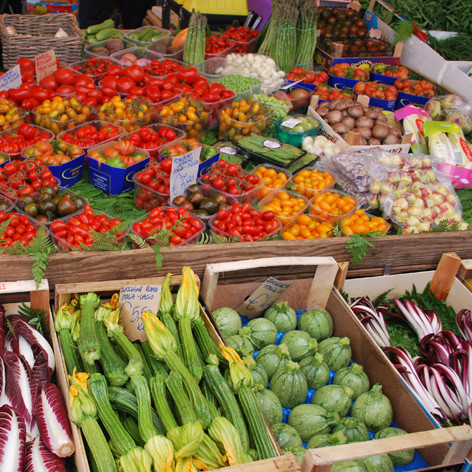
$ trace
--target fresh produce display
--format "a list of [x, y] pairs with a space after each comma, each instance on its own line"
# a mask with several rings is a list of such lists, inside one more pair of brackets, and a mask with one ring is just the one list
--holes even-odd
[[416, 82], [411, 81], [407, 78], [405, 79], [397, 79], [394, 84], [395, 88], [399, 91], [406, 93], [423, 97], [427, 97], [431, 98], [435, 96], [435, 92], [434, 87], [432, 83], [425, 80], [423, 80]]
[[113, 53], [125, 49], [124, 43], [121, 37], [122, 35], [120, 31], [120, 37], [106, 39], [98, 42], [90, 42], [89, 45], [84, 47], [85, 55], [95, 57], [108, 57]]
[[184, 130], [187, 137], [202, 141], [204, 137], [205, 131], [210, 119], [208, 107], [203, 103], [190, 97], [183, 97], [178, 101], [165, 105], [158, 110], [158, 119], [160, 123], [167, 124], [177, 127]]
[[229, 238], [236, 238], [237, 241], [254, 241], [275, 236], [281, 228], [281, 224], [272, 211], [263, 212], [252, 208], [250, 203], [246, 202], [242, 204], [237, 203], [233, 203], [230, 207], [218, 210], [217, 215], [210, 220], [210, 226], [212, 231], [217, 234]]
[[135, 194], [134, 203], [136, 208], [143, 209], [148, 212], [153, 208], [167, 204], [170, 193], [170, 177], [172, 166], [172, 158], [167, 158], [159, 162], [153, 161], [144, 169], [136, 173], [134, 178], [135, 182]]
[[187, 139], [183, 139], [178, 141], [174, 144], [170, 146], [162, 147], [164, 148], [159, 149], [159, 153], [162, 158], [172, 158], [178, 156], [184, 155], [190, 151], [200, 148], [202, 146], [200, 142], [192, 138]]
[[0, 151], [11, 156], [18, 156], [22, 150], [40, 141], [50, 140], [53, 137], [45, 131], [33, 125], [26, 124], [24, 123], [17, 127], [9, 130], [5, 136], [0, 137]]
[[53, 175], [50, 169], [40, 161], [34, 159], [30, 159], [23, 161], [12, 161], [5, 164], [0, 170], [0, 192], [5, 196], [11, 200], [17, 200], [18, 196], [24, 194], [32, 194], [43, 186], [49, 186], [53, 187], [57, 185], [57, 180]]
[[303, 141], [306, 136], [313, 136], [317, 134], [320, 128], [320, 123], [316, 120], [314, 118], [302, 115], [293, 115], [286, 119], [278, 120], [275, 125], [276, 129], [275, 135], [281, 142], [291, 144], [295, 146], [300, 147]]
[[421, 159], [414, 157], [410, 159], [399, 155], [390, 155], [379, 158], [379, 164], [387, 166], [388, 174], [385, 180], [372, 179], [370, 186], [372, 194], [370, 202], [373, 208], [381, 207], [386, 215], [402, 228], [404, 233], [415, 233], [428, 230], [445, 220], [459, 224], [459, 229], [467, 229], [467, 224], [462, 221], [458, 199], [453, 189], [441, 182], [441, 177], [437, 175], [432, 165], [431, 159], [427, 158]]
[[113, 38], [121, 38], [123, 34], [122, 32], [115, 28], [114, 20], [108, 19], [101, 23], [94, 25], [88, 27], [84, 32], [84, 36], [88, 43], [93, 43], [106, 40]]
[[146, 46], [151, 43], [155, 42], [167, 36], [169, 34], [164, 30], [159, 29], [161, 28], [147, 27], [143, 27], [125, 34], [126, 39], [131, 41], [139, 46]]
[[364, 21], [360, 16], [358, 12], [352, 9], [346, 9], [336, 8], [330, 9], [321, 7], [318, 9], [320, 17], [317, 26], [320, 34], [320, 38], [331, 38], [342, 39], [350, 37], [365, 38], [367, 35], [367, 29]]
[[316, 195], [323, 191], [334, 187], [335, 179], [329, 172], [321, 172], [314, 168], [312, 169], [305, 169], [293, 176], [286, 188], [292, 189], [310, 200]]
[[307, 207], [307, 202], [304, 198], [296, 196], [298, 195], [296, 194], [283, 190], [277, 193], [272, 194], [262, 200], [262, 201], [259, 205], [260, 209], [265, 212], [269, 211], [273, 212], [284, 225], [293, 221], [295, 217], [304, 211]]
[[255, 77], [260, 79], [263, 93], [268, 93], [280, 87], [284, 81], [285, 73], [277, 68], [275, 61], [270, 57], [260, 54], [245, 54], [231, 53], [226, 56], [225, 66], [216, 70], [216, 72], [224, 74], [233, 70], [235, 66], [238, 67], [238, 73], [247, 76]]
[[373, 98], [377, 98], [390, 101], [391, 100], [395, 100], [398, 95], [398, 91], [396, 87], [385, 84], [369, 81], [367, 82], [358, 82], [354, 87], [354, 92], [359, 95], [366, 95]]
[[156, 241], [149, 237], [154, 236], [158, 237], [163, 230], [170, 231], [169, 244], [175, 246], [184, 244], [190, 240], [195, 240], [204, 228], [204, 224], [199, 218], [192, 216], [188, 210], [182, 207], [178, 208], [166, 207], [157, 206], [150, 211], [149, 216], [137, 221], [131, 226], [134, 233], [147, 240], [152, 244], [156, 244]]
[[245, 153], [254, 154], [265, 159], [267, 161], [287, 167], [294, 161], [303, 156], [305, 152], [294, 146], [278, 142], [274, 140], [269, 140], [257, 134], [251, 133], [250, 135], [242, 137], [237, 140], [238, 147]]
[[316, 72], [308, 71], [302, 68], [298, 67], [294, 67], [287, 75], [287, 80], [292, 81], [302, 81], [303, 83], [307, 83], [317, 85], [322, 83], [326, 83], [328, 79], [328, 75], [325, 71], [320, 72]]
[[[411, 290], [407, 290], [398, 298], [388, 295], [372, 302], [368, 297], [359, 297], [351, 299], [351, 307], [368, 332], [379, 346], [391, 355], [391, 359], [406, 383], [429, 413], [442, 424], [461, 424], [468, 419], [468, 412], [471, 402], [467, 389], [469, 378], [461, 370], [462, 362], [457, 362], [463, 351], [466, 358], [470, 352], [470, 312], [467, 308], [457, 312], [444, 301], [437, 301], [428, 284], [422, 293], [413, 285]], [[395, 465], [401, 465], [412, 456], [412, 451], [403, 451], [403, 454], [397, 453], [390, 455]], [[376, 433], [376, 438], [381, 438], [404, 434], [401, 430], [397, 432], [387, 428]]]
[[[229, 345], [235, 337], [245, 341], [238, 348], [243, 361], [255, 379], [260, 379], [263, 383], [256, 388], [256, 398], [282, 451], [293, 451], [300, 447], [316, 448], [369, 440], [369, 431], [383, 437], [398, 428], [392, 426], [393, 412], [389, 399], [384, 395], [380, 384], [372, 384], [362, 366], [351, 361], [350, 338], [333, 337], [333, 321], [329, 312], [321, 308], [296, 313], [286, 302], [280, 302], [266, 309], [262, 318], [254, 318], [250, 321], [244, 317], [238, 318], [238, 313], [228, 307], [221, 307], [213, 313], [214, 318]], [[410, 451], [402, 456], [403, 464], [413, 462], [413, 456]], [[302, 458], [305, 450], [298, 451]], [[265, 347], [260, 350], [262, 339]], [[391, 457], [384, 459], [391, 464]], [[404, 434], [402, 429], [395, 434]], [[275, 344], [270, 340], [278, 338]], [[313, 337], [315, 333], [320, 337]]]
[[23, 82], [20, 87], [2, 91], [0, 93], [0, 99], [7, 99], [23, 110], [31, 110], [39, 106], [42, 101], [48, 98], [52, 98], [57, 94], [52, 90], [48, 90], [40, 85]]
[[224, 140], [228, 139], [235, 141], [244, 136], [251, 134], [264, 134], [269, 124], [270, 118], [270, 112], [263, 106], [251, 98], [248, 100], [233, 101], [230, 106], [221, 110], [219, 118], [219, 139]]
[[100, 108], [97, 114], [98, 120], [108, 121], [114, 124], [122, 126], [126, 131], [130, 132], [140, 128], [142, 126], [151, 123], [155, 111], [148, 99], [144, 99], [139, 97], [134, 99], [128, 99], [122, 100], [120, 96], [115, 96], [109, 101], [104, 103]]
[[34, 124], [50, 130], [57, 134], [62, 130], [69, 129], [88, 120], [89, 116], [92, 112], [91, 108], [82, 104], [75, 98], [66, 99], [56, 96], [52, 100], [46, 99], [41, 105], [34, 109]]
[[320, 47], [323, 50], [331, 52], [334, 46], [334, 42], [343, 44], [342, 57], [379, 57], [392, 56], [393, 52], [393, 48], [392, 45], [382, 40], [370, 38], [364, 40], [360, 38], [337, 39], [333, 40], [327, 38], [319, 41]]
[[83, 149], [79, 146], [75, 144], [70, 144], [65, 141], [56, 139], [51, 141], [40, 141], [25, 149], [23, 153], [24, 158], [29, 159], [33, 158], [41, 161], [48, 166], [57, 166], [72, 161], [72, 160], [84, 155]]
[[308, 239], [326, 238], [333, 237], [333, 230], [334, 226], [333, 222], [327, 221], [321, 221], [316, 218], [305, 214], [303, 214], [298, 216], [295, 223], [284, 230], [281, 237], [285, 240]]
[[77, 129], [72, 129], [63, 133], [59, 138], [70, 144], [76, 144], [82, 148], [87, 149], [103, 142], [111, 140], [122, 134], [122, 130], [114, 125], [97, 122], [94, 124], [87, 124]]
[[9, 220], [7, 227], [0, 236], [0, 247], [11, 247], [17, 240], [24, 246], [28, 246], [37, 233], [37, 229], [26, 215], [22, 215], [15, 212], [10, 212], [0, 211], [0, 223], [2, 224]]
[[2, 131], [24, 123], [24, 119], [26, 114], [21, 110], [10, 100], [1, 97], [0, 102], [0, 124]]
[[213, 215], [221, 208], [233, 201], [230, 198], [216, 191], [205, 191], [201, 185], [195, 184], [188, 187], [186, 194], [175, 197], [172, 202], [174, 206], [185, 209], [193, 215], [199, 218], [205, 219]]
[[158, 77], [163, 78], [170, 74], [174, 73], [178, 73], [186, 68], [184, 64], [178, 61], [168, 58], [161, 59], [163, 60], [155, 59], [150, 60], [148, 64], [144, 65], [143, 70], [154, 77]]
[[229, 75], [225, 76], [218, 79], [217, 83], [224, 86], [235, 93], [243, 94], [243, 93], [251, 91], [255, 88], [257, 89], [261, 84], [261, 80], [256, 77], [252, 77], [234, 74]]
[[[5, 471], [51, 470], [66, 471], [66, 459], [74, 454], [75, 449], [66, 407], [60, 391], [52, 381], [55, 369], [55, 361], [52, 347], [44, 335], [30, 323], [27, 317], [36, 311], [27, 306], [18, 304], [12, 312], [6, 313], [5, 307], [0, 305], [2, 337], [2, 356], [3, 388], [4, 396], [3, 405], [0, 409], [0, 428], [4, 444], [0, 458], [0, 463]], [[35, 356], [26, 354], [36, 352]], [[41, 382], [37, 381], [40, 374]]]
[[83, 209], [88, 202], [82, 197], [66, 189], [62, 189], [59, 187], [42, 186], [39, 191], [33, 194], [21, 194], [16, 202], [17, 207], [36, 220], [42, 223], [48, 222], [57, 219], [61, 219]]
[[377, 63], [373, 65], [372, 72], [390, 77], [394, 77], [400, 79], [409, 79], [409, 70], [404, 66], [395, 66], [382, 63]]
[[144, 126], [137, 131], [133, 132], [124, 138], [129, 140], [135, 147], [147, 150], [151, 156], [156, 157], [158, 154], [158, 148], [163, 146], [167, 143], [174, 141], [180, 137], [179, 131], [171, 127], [155, 125], [147, 125], [149, 126]]
[[[63, 220], [54, 220], [49, 227], [54, 237], [58, 239], [64, 249], [79, 249], [81, 250], [93, 244], [93, 233], [103, 233], [112, 229], [123, 222], [116, 218], [111, 218], [105, 214], [95, 212], [87, 203], [81, 213]], [[117, 241], [124, 236], [124, 231], [114, 233], [113, 236]]]
[[358, 67], [353, 66], [347, 63], [338, 63], [331, 67], [329, 71], [331, 75], [343, 78], [356, 80], [361, 81], [368, 81], [369, 77], [369, 71], [364, 69], [362, 66]]
[[205, 49], [206, 45], [205, 38], [206, 34], [205, 33], [207, 24], [207, 20], [206, 16], [197, 11], [192, 13], [190, 20], [183, 53], [183, 60], [185, 63], [194, 65], [199, 64], [205, 60]]
[[325, 102], [320, 104], [316, 109], [317, 114], [323, 118], [332, 128], [338, 134], [345, 140], [350, 131], [361, 134], [359, 145], [400, 144], [402, 134], [399, 128], [391, 127], [388, 121], [382, 110], [376, 107], [371, 108], [363, 106], [359, 103], [347, 98], [332, 101], [329, 103]]
[[231, 51], [233, 47], [233, 43], [224, 35], [217, 35], [213, 34], [206, 37], [205, 56], [205, 60], [213, 57], [224, 57]]
[[74, 70], [81, 74], [85, 74], [92, 78], [95, 78], [100, 76], [105, 75], [108, 70], [113, 63], [110, 59], [106, 58], [90, 58], [86, 60], [73, 66], [73, 70]]
[[252, 29], [248, 27], [242, 26], [235, 27], [231, 26], [223, 33], [222, 37], [228, 40], [233, 46], [232, 51], [235, 53], [249, 53], [254, 52], [257, 48], [257, 39], [259, 35], [259, 31], [256, 29]]
[[213, 188], [219, 191], [227, 193], [235, 197], [252, 196], [254, 190], [261, 186], [261, 180], [257, 175], [245, 173], [242, 169], [240, 164], [228, 164], [224, 159], [220, 159], [215, 163], [213, 163], [209, 169], [200, 177], [204, 190], [208, 187]]
[[285, 186], [288, 180], [289, 176], [283, 169], [275, 167], [268, 165], [258, 165], [251, 173], [259, 177], [262, 183], [263, 187], [259, 190], [258, 197], [261, 200], [275, 189], [279, 189]]
[[384, 218], [380, 217], [370, 216], [362, 209], [356, 209], [352, 215], [346, 218], [341, 221], [341, 229], [345, 235], [378, 232], [386, 233], [388, 230], [388, 225]]
[[92, 150], [89, 153], [89, 159], [97, 160], [99, 163], [103, 163], [116, 168], [124, 169], [134, 165], [146, 159], [147, 155], [137, 151], [135, 146], [129, 139], [124, 141], [116, 142], [102, 151]]
[[[157, 316], [147, 311], [143, 312], [142, 319], [148, 342], [130, 342], [118, 323], [120, 312], [117, 293], [106, 303], [101, 303], [99, 296], [93, 292], [81, 294], [78, 299], [63, 305], [56, 315], [74, 317], [78, 309], [82, 312], [79, 339], [75, 342], [70, 329], [56, 327], [60, 337], [65, 336], [76, 349], [69, 350], [75, 357], [66, 357], [66, 364], [71, 372], [69, 396], [71, 400], [72, 420], [81, 428], [92, 456], [103, 465], [108, 463], [109, 470], [116, 470], [115, 459], [122, 470], [128, 472], [138, 467], [143, 470], [158, 468], [163, 463], [187, 465], [195, 470], [212, 469], [254, 461], [249, 448], [253, 443], [259, 459], [274, 457], [277, 453], [252, 387], [251, 375], [233, 349], [223, 346], [219, 347], [211, 338], [200, 313], [197, 284], [193, 273], [189, 267], [184, 267], [181, 284], [174, 304], [170, 286], [171, 274], [166, 275]], [[223, 362], [229, 362], [232, 388], [223, 375]], [[239, 375], [249, 380], [239, 386], [236, 380]], [[123, 387], [128, 380], [133, 387], [133, 393]], [[202, 351], [207, 361], [199, 360], [196, 353]], [[106, 438], [113, 439], [113, 454]], [[183, 448], [187, 451], [184, 458], [177, 453]], [[135, 433], [139, 429], [144, 437], [139, 440]], [[126, 355], [118, 355], [118, 346]], [[80, 369], [74, 370], [78, 363], [83, 363]], [[222, 406], [220, 412], [213, 400]], [[190, 437], [192, 449], [187, 448]]]
[[311, 214], [322, 218], [323, 219], [331, 221], [336, 221], [343, 218], [354, 210], [357, 205], [356, 200], [348, 195], [344, 195], [341, 193], [328, 190], [315, 196], [310, 210]]
[[320, 100], [327, 100], [331, 101], [343, 98], [354, 98], [354, 91], [347, 89], [339, 89], [331, 87], [325, 84], [318, 84], [313, 94], [315, 95], [319, 95]]

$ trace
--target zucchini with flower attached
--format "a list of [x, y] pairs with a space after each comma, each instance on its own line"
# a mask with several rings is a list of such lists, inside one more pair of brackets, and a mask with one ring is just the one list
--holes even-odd
[[88, 392], [87, 380], [90, 374], [86, 373], [75, 373], [70, 379], [71, 383], [69, 391], [69, 398], [71, 407], [70, 416], [72, 421], [80, 427], [87, 443], [97, 468], [98, 472], [117, 472], [116, 464], [107, 440], [97, 420], [98, 412], [95, 404]]
[[96, 406], [100, 420], [107, 432], [119, 457], [118, 461], [123, 472], [134, 472], [139, 469], [142, 472], [151, 472], [152, 462], [151, 456], [142, 448], [137, 446], [132, 438], [121, 423], [117, 414], [113, 409], [109, 401], [106, 380], [102, 374], [96, 373], [91, 375], [88, 381], [88, 388], [90, 395]]
[[87, 368], [100, 358], [100, 343], [97, 337], [94, 313], [100, 302], [100, 299], [96, 293], [91, 292], [80, 296], [80, 306], [82, 314], [80, 324], [80, 334], [78, 340], [78, 345], [80, 354]]

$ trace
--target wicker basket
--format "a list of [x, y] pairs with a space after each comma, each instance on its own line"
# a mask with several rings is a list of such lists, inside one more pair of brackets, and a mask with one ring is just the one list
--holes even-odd
[[[56, 57], [63, 63], [72, 63], [80, 60], [83, 37], [75, 16], [71, 14], [28, 15], [6, 14], [0, 15], [0, 37], [2, 45], [3, 63], [4, 68], [12, 68], [20, 57], [24, 57], [32, 59], [39, 54], [54, 48]], [[70, 36], [67, 38], [56, 38], [55, 34], [60, 27]], [[13, 27], [18, 34], [9, 36], [6, 29], [7, 25]]]

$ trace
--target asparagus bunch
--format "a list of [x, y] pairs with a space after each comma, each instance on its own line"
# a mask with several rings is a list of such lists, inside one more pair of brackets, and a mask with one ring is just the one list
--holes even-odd
[[203, 62], [205, 58], [206, 32], [207, 19], [206, 16], [194, 10], [192, 10], [187, 36], [184, 48], [183, 61], [193, 65]]
[[277, 24], [275, 30], [275, 38], [271, 45], [270, 55], [275, 61], [280, 69], [287, 73], [293, 68], [297, 54], [297, 30], [296, 30], [299, 13], [297, 6], [298, 2], [279, 2], [276, 14], [277, 20]]
[[317, 22], [319, 14], [317, 9], [313, 7], [313, 0], [300, 0], [300, 5], [299, 9], [300, 13], [298, 20], [298, 46], [295, 64], [301, 66], [312, 63], [316, 45], [316, 32]]

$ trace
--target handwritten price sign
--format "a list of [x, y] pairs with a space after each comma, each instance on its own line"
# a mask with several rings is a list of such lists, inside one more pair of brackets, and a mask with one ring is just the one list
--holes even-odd
[[142, 319], [142, 312], [149, 311], [156, 314], [158, 309], [161, 293], [161, 286], [151, 285], [139, 285], [137, 286], [130, 286], [122, 287], [120, 291], [119, 303], [120, 311], [120, 323], [123, 327], [126, 335], [132, 342], [137, 340], [144, 341], [147, 339], [144, 331], [144, 327]]
[[4, 75], [0, 77], [0, 91], [4, 91], [21, 87], [22, 82], [20, 66], [18, 65], [7, 71]]
[[202, 146], [189, 152], [181, 156], [174, 157], [172, 160], [172, 168], [170, 180], [170, 202], [176, 197], [183, 194], [189, 186], [196, 183], [198, 172], [199, 160], [202, 149]]

